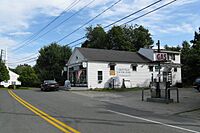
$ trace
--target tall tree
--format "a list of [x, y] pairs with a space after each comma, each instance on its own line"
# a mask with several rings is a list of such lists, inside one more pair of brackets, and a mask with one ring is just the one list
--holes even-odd
[[91, 26], [86, 29], [87, 31], [86, 35], [87, 39], [82, 45], [82, 47], [96, 48], [105, 49], [114, 49], [119, 50], [134, 51], [138, 51], [140, 48], [149, 47], [153, 44], [153, 41], [150, 34], [148, 29], [146, 29], [142, 26], [134, 25], [136, 26], [127, 26], [129, 25], [121, 26], [114, 26], [106, 33], [103, 28], [99, 25], [98, 25], [94, 28]]
[[54, 79], [59, 82], [65, 82], [63, 81], [67, 78], [66, 77], [62, 77], [61, 75], [63, 68], [66, 64], [72, 53], [71, 49], [69, 47], [65, 46], [61, 46], [55, 43], [53, 43], [40, 49], [39, 54], [40, 54], [37, 60], [35, 67], [35, 69], [38, 74], [39, 79], [42, 81], [46, 79]]
[[189, 43], [186, 41], [185, 40], [182, 44], [181, 55], [182, 71], [182, 76], [183, 84], [184, 82], [187, 86], [187, 84], [191, 84], [191, 80], [189, 80], [191, 77], [190, 72], [192, 69], [189, 63], [190, 61], [189, 62], [191, 54], [190, 51], [191, 53], [191, 48]]
[[30, 86], [28, 87], [32, 86], [36, 86], [34, 85], [38, 84], [39, 80], [38, 82], [38, 78], [34, 70], [30, 65], [25, 64], [23, 65], [18, 65], [15, 70], [16, 73], [20, 75], [19, 76], [18, 80], [22, 82], [22, 86]]
[[130, 37], [132, 38], [132, 43], [134, 46], [137, 52], [140, 48], [144, 48], [144, 47], [148, 48], [152, 46], [154, 42], [151, 37], [151, 35], [148, 29], [147, 29], [140, 25], [141, 26], [135, 25], [133, 31], [131, 26], [129, 29], [131, 33], [131, 31], [133, 32]]
[[180, 51], [181, 49], [181, 47], [179, 45], [175, 47], [174, 46], [170, 46], [166, 45], [164, 46], [165, 50], [176, 51]]
[[91, 26], [87, 28], [86, 29], [87, 33], [86, 34], [87, 40], [83, 43], [82, 47], [96, 48], [105, 49], [107, 47], [106, 44], [107, 46], [106, 41], [106, 33], [103, 28], [99, 25], [97, 25], [97, 26], [93, 28], [92, 26]]
[[107, 35], [108, 45], [107, 49], [122, 50], [129, 51], [131, 48], [131, 41], [127, 38], [123, 28], [120, 26], [116, 26], [112, 27], [108, 32]]
[[5, 62], [4, 64], [1, 60], [0, 63], [0, 82], [4, 81], [8, 81], [10, 79], [9, 72], [6, 66], [5, 67]]
[[192, 83], [195, 79], [196, 78], [200, 76], [200, 44], [200, 29], [199, 32], [196, 32], [195, 30], [194, 39], [190, 41], [191, 43], [191, 47], [190, 44], [188, 42], [184, 41], [182, 45], [181, 56], [182, 67], [182, 71], [183, 83], [185, 83], [189, 85], [193, 84]]

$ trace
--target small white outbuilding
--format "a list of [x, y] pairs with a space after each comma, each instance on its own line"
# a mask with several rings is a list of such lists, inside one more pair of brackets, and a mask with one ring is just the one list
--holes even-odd
[[8, 69], [9, 73], [10, 79], [7, 81], [0, 82], [0, 85], [3, 85], [5, 87], [9, 87], [11, 85], [21, 85], [21, 82], [18, 80], [19, 76], [19, 75], [15, 73]]

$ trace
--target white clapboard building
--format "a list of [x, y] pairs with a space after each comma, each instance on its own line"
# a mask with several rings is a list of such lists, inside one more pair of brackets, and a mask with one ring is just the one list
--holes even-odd
[[[161, 50], [161, 53], [158, 54], [156, 50], [150, 49], [141, 49], [137, 52], [132, 52], [112, 50], [99, 49], [85, 48], [75, 48], [67, 64], [68, 70], [68, 78], [70, 81], [72, 86], [80, 87], [84, 87], [89, 89], [100, 88], [117, 87], [121, 87], [123, 83], [127, 88], [134, 87], [148, 87], [152, 80], [158, 80], [158, 76], [161, 77], [161, 81], [169, 81], [173, 83], [171, 84], [176, 84], [177, 82], [181, 82], [181, 71], [180, 56], [180, 52], [168, 51]], [[157, 60], [166, 60], [161, 63], [161, 72], [159, 76], [158, 74], [158, 69]]]
[[0, 86], [1, 85], [5, 87], [8, 87], [12, 85], [21, 85], [21, 82], [18, 80], [19, 76], [19, 75], [10, 70], [9, 69], [7, 62], [7, 56], [8, 52], [7, 54], [7, 49], [6, 49], [4, 54], [5, 55], [0, 57], [1, 59], [5, 64], [7, 68], [7, 69], [9, 72], [10, 79], [8, 81], [4, 81], [0, 82]]
[[15, 73], [10, 70], [9, 71], [9, 67], [8, 69], [9, 73], [10, 79], [7, 81], [0, 82], [0, 85], [3, 85], [4, 87], [8, 87], [12, 85], [21, 85], [21, 82], [18, 80], [19, 76], [19, 75]]

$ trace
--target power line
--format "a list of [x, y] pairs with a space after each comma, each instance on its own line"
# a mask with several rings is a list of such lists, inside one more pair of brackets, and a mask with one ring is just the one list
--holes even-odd
[[[39, 55], [37, 54], [39, 53], [35, 53], [35, 54], [30, 55], [26, 57], [22, 58], [18, 59], [20, 58], [16, 58], [13, 60], [17, 60], [17, 62], [23, 61], [28, 59], [33, 58]], [[8, 59], [12, 59], [14, 58], [10, 58]]]
[[138, 19], [147, 15], [156, 11], [169, 5], [177, 1], [178, 0], [174, 0], [172, 1], [171, 1], [157, 8], [146, 13], [135, 18], [130, 20], [123, 24], [123, 25], [129, 23]]
[[123, 0], [119, 0], [107, 8], [97, 15], [82, 25], [67, 35], [57, 41], [58, 42], [62, 41], [63, 40], [71, 35], [82, 28], [83, 27], [88, 24], [94, 20], [98, 17], [102, 15], [104, 13], [110, 9], [114, 6], [118, 4], [118, 3], [122, 1]]
[[143, 8], [128, 15], [110, 24], [106, 26], [103, 27], [106, 28], [107, 28], [121, 21], [134, 15], [152, 6], [157, 4], [163, 0], [159, 0]]
[[55, 29], [70, 19], [74, 16], [76, 15], [86, 8], [96, 0], [93, 0], [87, 4], [79, 10], [73, 14], [69, 17], [64, 20], [49, 30], [36, 38], [29, 42], [28, 41], [29, 44], [41, 38], [47, 34]]
[[12, 50], [13, 51], [18, 51], [16, 50], [20, 49], [26, 45], [23, 43], [27, 43], [30, 42], [33, 38], [37, 36], [48, 27], [58, 19], [64, 14], [70, 10], [80, 2], [82, 0], [78, 0], [77, 2], [77, 0], [73, 2], [68, 6], [66, 6], [68, 7], [63, 10], [65, 11], [63, 11], [56, 17], [41, 29], [33, 35], [30, 37], [26, 39], [20, 43], [18, 44], [22, 44], [22, 45]]
[[[160, 2], [164, 0], [159, 0], [155, 2], [150, 4], [151, 5], [147, 5], [147, 6], [136, 11], [118, 20], [108, 25], [103, 27], [103, 28], [107, 28], [121, 21], [134, 15], [148, 8], [153, 6], [154, 5], [158, 4]], [[81, 40], [87, 37], [85, 36], [84, 36], [80, 38], [71, 42], [68, 44], [66, 45], [69, 45]]]
[[12, 62], [8, 62], [8, 64], [16, 64], [25, 62], [35, 60], [37, 60], [38, 56], [37, 56], [35, 57], [34, 57], [20, 61]]
[[[148, 12], [133, 19], [129, 20], [129, 21], [124, 23], [119, 26], [121, 26], [136, 20], [145, 16], [156, 11], [169, 5], [177, 1], [178, 0], [175, 0], [171, 1], [159, 7]], [[73, 41], [66, 45], [67, 46], [81, 40], [87, 37], [85, 36], [83, 37], [82, 37], [74, 41]]]

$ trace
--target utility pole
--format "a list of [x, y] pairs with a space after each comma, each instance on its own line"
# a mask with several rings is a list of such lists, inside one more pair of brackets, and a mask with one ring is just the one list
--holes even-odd
[[[158, 61], [158, 81], [156, 91], [156, 97], [159, 98], [161, 97], [161, 93], [160, 86], [161, 78], [160, 75], [161, 77], [160, 72], [161, 74], [160, 70], [161, 68], [160, 61]], [[159, 39], [157, 43], [158, 49], [158, 53], [160, 53], [160, 41]]]
[[3, 50], [1, 48], [0, 60], [1, 62], [3, 59]]

